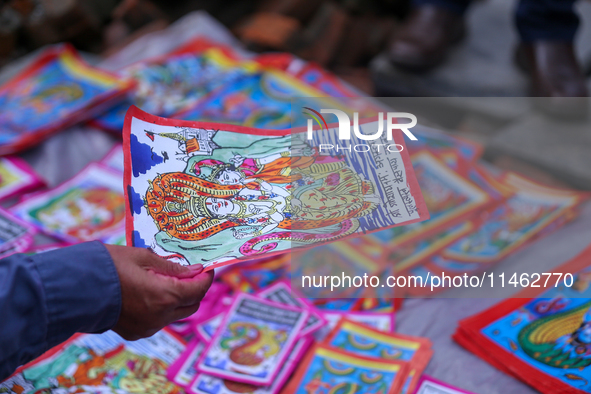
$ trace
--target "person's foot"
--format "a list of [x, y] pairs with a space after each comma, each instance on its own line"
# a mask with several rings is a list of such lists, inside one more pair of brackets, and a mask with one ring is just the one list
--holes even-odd
[[388, 51], [390, 61], [395, 65], [409, 71], [424, 72], [436, 67], [443, 63], [451, 48], [465, 36], [465, 23], [461, 15], [433, 5], [425, 5], [413, 9], [410, 15], [396, 33]]
[[541, 41], [534, 43], [522, 43], [517, 47], [516, 56], [517, 64], [524, 70], [529, 73], [532, 79], [531, 94], [536, 97], [588, 97], [585, 77], [577, 60], [572, 43], [565, 42]]
[[553, 41], [541, 41], [533, 43], [521, 43], [516, 49], [516, 61], [519, 67], [528, 73], [531, 79], [531, 94], [534, 98], [536, 104], [550, 114], [567, 117], [572, 116], [579, 117], [588, 113], [588, 100], [583, 98], [589, 96], [585, 77], [575, 55], [572, 43]]

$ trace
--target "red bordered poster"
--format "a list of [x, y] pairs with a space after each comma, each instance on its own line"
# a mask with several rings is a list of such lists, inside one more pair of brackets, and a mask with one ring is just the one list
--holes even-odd
[[[326, 152], [326, 139], [338, 135], [333, 124], [309, 139], [305, 131], [255, 129], [228, 124], [186, 121], [156, 117], [133, 107], [127, 113], [124, 130], [125, 190], [128, 207], [126, 224], [128, 245], [152, 248], [157, 254], [185, 264], [203, 264], [207, 270], [236, 262], [274, 255], [397, 226], [415, 223], [428, 218], [428, 213], [408, 155], [404, 147], [403, 132], [394, 129], [391, 145], [399, 148], [364, 152], [341, 150]], [[378, 126], [375, 118], [360, 123], [365, 127]], [[327, 131], [336, 132], [327, 137]]]

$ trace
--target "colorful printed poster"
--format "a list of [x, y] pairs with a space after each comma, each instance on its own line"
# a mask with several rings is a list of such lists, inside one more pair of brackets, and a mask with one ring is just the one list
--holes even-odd
[[[380, 152], [319, 154], [320, 132], [307, 141], [304, 133], [291, 134], [289, 130], [281, 131], [264, 130], [232, 125], [182, 121], [155, 117], [134, 107], [127, 113], [124, 136], [126, 193], [128, 205], [128, 245], [143, 247], [150, 245], [156, 253], [186, 264], [202, 263], [207, 270], [240, 261], [288, 252], [295, 248], [305, 248], [391, 227], [415, 223], [429, 216], [406, 152]], [[394, 132], [394, 142], [403, 146], [403, 134]], [[378, 126], [374, 123], [366, 123], [367, 127]]]
[[409, 366], [409, 375], [405, 380], [405, 386], [402, 392], [412, 392], [420, 376], [430, 360], [432, 355], [431, 344], [428, 339], [403, 335], [395, 333], [385, 333], [343, 318], [324, 342], [327, 344], [358, 355], [388, 360], [398, 360], [407, 362]]
[[475, 162], [481, 155], [484, 149], [482, 145], [464, 138], [447, 133], [443, 131], [419, 125], [413, 128], [413, 133], [417, 136], [417, 140], [408, 144], [408, 148], [413, 152], [420, 152], [421, 150], [428, 149], [438, 153], [453, 150], [459, 153], [460, 156], [469, 163]]
[[[352, 110], [359, 113], [359, 118], [371, 117], [375, 116], [380, 112], [388, 112], [389, 109], [381, 102], [373, 98], [359, 96], [366, 96], [363, 92], [357, 90], [344, 82], [329, 71], [312, 62], [307, 62], [288, 53], [265, 53], [257, 56], [253, 59], [258, 63], [263, 65], [266, 70], [275, 69], [283, 71], [283, 75], [288, 75], [295, 78], [307, 86], [315, 89], [318, 93], [314, 95], [306, 95], [311, 97], [351, 98], [341, 102], [346, 102], [348, 107]], [[294, 97], [303, 96], [295, 94]]]
[[298, 340], [285, 363], [281, 367], [280, 371], [271, 386], [263, 387], [218, 378], [204, 374], [197, 375], [189, 387], [189, 392], [196, 394], [237, 394], [241, 393], [256, 394], [279, 394], [295, 368], [297, 363], [304, 355], [311, 343], [310, 339], [303, 338]]
[[420, 223], [402, 227], [398, 227], [384, 231], [375, 233], [371, 235], [375, 242], [388, 245], [391, 249], [428, 237], [457, 224], [471, 217], [476, 212], [483, 209], [494, 201], [482, 190], [467, 179], [459, 174], [451, 170], [435, 156], [426, 150], [422, 150], [412, 156], [413, 166], [430, 215], [430, 219]]
[[235, 381], [262, 386], [268, 386], [272, 384], [282, 365], [289, 355], [308, 317], [308, 311], [274, 303], [247, 294], [239, 294], [230, 308], [219, 328], [206, 349], [198, 364], [198, 370], [205, 374]]
[[[177, 119], [211, 122], [220, 122], [258, 128], [273, 129], [285, 129], [306, 124], [304, 116], [298, 112], [292, 112], [292, 98], [297, 97], [317, 97], [319, 108], [333, 107], [339, 105], [327, 98], [319, 98], [325, 94], [279, 71], [260, 71], [243, 77], [220, 88], [192, 107], [191, 107], [172, 116]], [[297, 116], [295, 120], [291, 120], [293, 115]]]
[[253, 62], [240, 62], [226, 55], [224, 48], [211, 47], [207, 48], [202, 48], [202, 52], [196, 51], [194, 47], [189, 46], [186, 53], [182, 51], [141, 62], [130, 66], [119, 73], [124, 77], [135, 81], [136, 87], [129, 98], [124, 102], [114, 107], [103, 115], [94, 120], [94, 124], [109, 131], [122, 132], [125, 115], [131, 105], [135, 105], [150, 113], [165, 116], [170, 116], [175, 113], [196, 104], [204, 97], [219, 87], [231, 84], [236, 80], [250, 73], [257, 68]]
[[[454, 335], [454, 339], [469, 350], [498, 368], [518, 378], [544, 393], [591, 393], [591, 340], [589, 336], [591, 329], [591, 270], [589, 258], [591, 247], [587, 248], [570, 261], [556, 269], [551, 277], [543, 276], [532, 278], [533, 284], [541, 287], [530, 287], [510, 299], [501, 302], [488, 310], [460, 322], [460, 326]], [[548, 278], [551, 283], [543, 285]]]
[[414, 394], [474, 394], [467, 391], [454, 387], [443, 382], [435, 379], [429, 376], [423, 375], [419, 381], [415, 390]]
[[299, 366], [291, 380], [281, 393], [286, 394], [306, 394], [312, 392], [319, 394], [327, 394], [339, 392], [381, 393], [390, 394], [398, 393], [407, 374], [407, 366], [404, 362], [392, 360], [384, 360], [356, 355], [327, 345], [316, 344], [307, 354]]
[[323, 316], [327, 323], [323, 328], [314, 334], [314, 338], [320, 341], [324, 341], [337, 325], [344, 319], [356, 322], [383, 332], [393, 332], [395, 325], [395, 316], [393, 312], [371, 312], [361, 311], [357, 312], [349, 311], [323, 311]]
[[167, 375], [170, 380], [176, 384], [187, 389], [195, 377], [198, 373], [197, 368], [197, 363], [202, 354], [205, 347], [204, 343], [198, 340], [194, 339], [187, 346], [185, 350], [181, 355], [169, 368]]
[[290, 255], [286, 254], [250, 261], [235, 267], [229, 266], [225, 267], [224, 271], [219, 276], [222, 281], [230, 286], [235, 291], [253, 293], [266, 287], [278, 280], [289, 278], [290, 274]]
[[14, 153], [37, 144], [49, 135], [75, 123], [90, 118], [98, 111], [120, 99], [133, 86], [130, 82], [89, 66], [82, 60], [70, 45], [57, 45], [45, 50], [34, 63], [0, 88], [0, 155]]
[[391, 248], [387, 258], [389, 269], [386, 274], [391, 275], [394, 271], [396, 273], [407, 270], [423, 263], [433, 256], [441, 251], [451, 244], [474, 231], [477, 227], [473, 221], [468, 221], [450, 228], [441, 231], [425, 239], [397, 247]]
[[[331, 283], [324, 282], [322, 278], [345, 275], [351, 277], [368, 275], [369, 276], [380, 274], [385, 271], [383, 246], [379, 257], [375, 258], [367, 254], [367, 248], [358, 246], [356, 242], [351, 242], [347, 239], [305, 250], [291, 253], [291, 266], [292, 278], [298, 278], [292, 281], [292, 287], [307, 298], [356, 298], [376, 296], [378, 289], [368, 288], [362, 286], [352, 286], [347, 283], [339, 283], [333, 287]], [[368, 237], [362, 236], [351, 240], [361, 240]]]
[[111, 331], [98, 335], [78, 334], [39, 358], [21, 368], [7, 380], [0, 384], [0, 392], [8, 394], [71, 393], [93, 393], [97, 394], [138, 393], [183, 394], [181, 389], [166, 379], [166, 370], [185, 348], [184, 342], [166, 330], [162, 330], [153, 336], [136, 342], [127, 342]]
[[25, 161], [17, 157], [2, 157], [0, 160], [0, 200], [4, 200], [23, 193], [28, 192], [45, 185], [45, 183], [30, 167]]
[[124, 228], [125, 210], [124, 197], [122, 191], [122, 175], [116, 171], [93, 162], [73, 178], [52, 190], [42, 192], [24, 200], [12, 208], [13, 212], [22, 219], [32, 224], [44, 232], [66, 242], [75, 243], [93, 240], [108, 240], [121, 233]]
[[298, 298], [292, 294], [291, 286], [289, 282], [284, 280], [276, 283], [267, 288], [260, 291], [257, 296], [269, 301], [285, 305], [288, 305], [308, 310], [309, 316], [304, 327], [302, 329], [300, 335], [303, 337], [316, 331], [326, 324], [326, 322], [321, 314], [316, 309], [313, 305], [303, 298]]
[[555, 189], [535, 183], [515, 174], [509, 173], [504, 178], [504, 183], [515, 190], [515, 193], [491, 212], [486, 215], [478, 229], [449, 246], [443, 252], [443, 257], [454, 260], [472, 263], [488, 263], [495, 262], [501, 259], [541, 234], [551, 226], [556, 227], [568, 221], [571, 212], [583, 201], [588, 198], [589, 194], [575, 191]]
[[[264, 53], [257, 56], [254, 60], [266, 68], [274, 68], [282, 71], [300, 80], [306, 84], [313, 87], [331, 97], [359, 97], [361, 94], [347, 86], [336, 76], [313, 62], [307, 62], [288, 53]], [[358, 100], [366, 102], [369, 100]]]

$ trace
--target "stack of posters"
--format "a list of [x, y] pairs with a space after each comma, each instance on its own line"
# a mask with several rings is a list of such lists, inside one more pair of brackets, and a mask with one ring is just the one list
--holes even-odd
[[394, 333], [394, 323], [392, 314], [359, 312], [351, 313], [322, 311], [293, 293], [287, 281], [280, 281], [253, 294], [235, 293], [232, 303], [221, 312], [192, 326], [195, 335], [185, 351], [169, 369], [168, 378], [192, 394], [231, 393], [271, 393], [304, 392], [314, 386], [327, 393], [331, 390], [356, 388], [362, 392], [413, 393], [432, 355], [431, 344], [428, 339]]
[[505, 300], [485, 311], [461, 321], [453, 338], [464, 347], [500, 370], [521, 380], [543, 393], [587, 393], [591, 391], [591, 360], [590, 356], [591, 342], [589, 335], [591, 324], [591, 289], [588, 284], [591, 273], [589, 257], [591, 250], [591, 245], [574, 258], [550, 273], [532, 275], [532, 285], [514, 298]]

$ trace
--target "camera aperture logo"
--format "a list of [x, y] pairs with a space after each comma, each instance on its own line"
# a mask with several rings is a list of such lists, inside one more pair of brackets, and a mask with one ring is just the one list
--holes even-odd
[[[377, 129], [373, 134], [364, 134], [360, 128], [358, 112], [354, 112], [354, 118], [352, 128], [349, 116], [343, 111], [335, 109], [320, 109], [320, 112], [308, 107], [303, 107], [303, 113], [313, 118], [307, 120], [307, 139], [312, 141], [314, 133], [314, 120], [320, 128], [320, 132], [327, 132], [329, 129], [327, 122], [322, 114], [332, 114], [336, 116], [338, 121], [338, 137], [339, 141], [351, 141], [351, 127], [356, 140], [369, 141], [383, 140], [384, 128], [386, 131], [386, 141], [393, 141], [393, 130], [400, 130], [411, 140], [418, 140], [409, 129], [417, 125], [417, 117], [411, 113], [397, 112], [387, 112], [385, 117], [383, 112], [378, 112]], [[363, 143], [346, 145], [332, 144], [319, 144], [319, 152], [335, 150], [338, 151], [346, 150], [350, 152], [367, 152], [373, 149], [379, 152], [386, 150], [390, 152], [399, 152], [403, 150], [403, 146], [395, 143], [374, 143], [370, 144]], [[410, 123], [397, 123], [397, 119], [409, 119]], [[376, 124], [372, 122], [364, 125]]]

